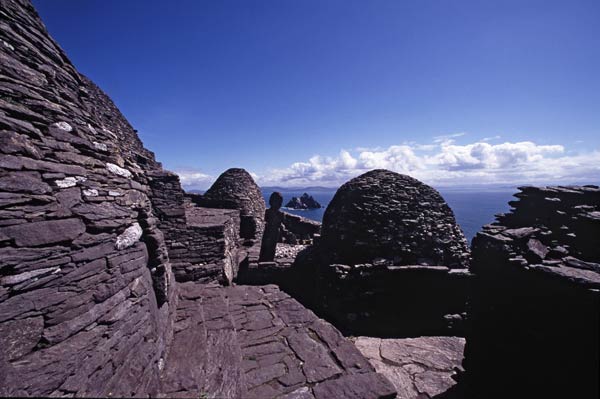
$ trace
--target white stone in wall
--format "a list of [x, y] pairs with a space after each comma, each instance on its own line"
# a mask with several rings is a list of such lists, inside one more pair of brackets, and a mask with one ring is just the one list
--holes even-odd
[[135, 244], [141, 237], [143, 232], [141, 227], [138, 223], [134, 223], [134, 224], [126, 229], [122, 234], [118, 236], [116, 242], [115, 247], [119, 250], [127, 248]]
[[15, 50], [13, 46], [7, 42], [3, 40], [2, 43], [3, 41], [4, 46], [8, 48], [13, 51]]
[[93, 142], [94, 147], [98, 150], [103, 151], [108, 151], [108, 146], [106, 144], [97, 142]]
[[91, 134], [97, 135], [97, 131], [96, 130], [92, 125], [88, 123], [87, 125], [88, 129], [93, 133]]
[[63, 188], [67, 188], [71, 187], [76, 186], [77, 182], [77, 180], [73, 177], [67, 177], [65, 178], [60, 180], [56, 180], [55, 182], [58, 187]]
[[79, 183], [83, 182], [87, 179], [86, 178], [81, 176], [78, 176], [74, 177], [67, 177], [63, 179], [59, 180], [55, 180], [55, 183], [58, 187], [63, 188], [67, 188], [76, 186], [78, 182]]
[[44, 275], [53, 274], [60, 272], [60, 266], [55, 268], [46, 268], [25, 272], [20, 274], [3, 277], [0, 281], [1, 285], [14, 285], [24, 281], [36, 278], [36, 279], [40, 276]]
[[72, 127], [69, 123], [62, 121], [61, 122], [57, 122], [52, 124], [50, 127], [50, 129], [54, 129], [59, 130], [65, 132], [72, 132], [73, 128]]
[[84, 195], [90, 197], [95, 197], [99, 195], [98, 190], [96, 189], [84, 189], [83, 192]]
[[132, 177], [132, 173], [128, 170], [124, 168], [122, 168], [115, 164], [111, 163], [106, 163], [106, 167], [111, 173], [128, 178]]
[[115, 191], [108, 191], [108, 195], [113, 197], [122, 196], [123, 194], [121, 192]]
[[118, 138], [116, 134], [111, 131], [110, 130], [103, 127], [103, 131], [111, 136], [115, 139], [117, 139]]

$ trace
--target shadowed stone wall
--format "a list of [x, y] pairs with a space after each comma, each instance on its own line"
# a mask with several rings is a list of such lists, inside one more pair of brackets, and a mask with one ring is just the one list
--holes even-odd
[[526, 397], [563, 398], [567, 397], [597, 398], [599, 394], [600, 358], [600, 189], [596, 186], [577, 187], [522, 187], [516, 196], [521, 200], [510, 202], [514, 209], [511, 213], [499, 216], [496, 222], [485, 227], [473, 240], [473, 262], [471, 271], [475, 274], [469, 312], [472, 328], [468, 335], [464, 362], [472, 397]]
[[342, 263], [349, 264], [372, 263], [377, 260], [395, 265], [442, 265], [458, 269], [468, 267], [469, 251], [465, 237], [456, 222], [452, 211], [437, 191], [431, 187], [411, 177], [386, 170], [379, 169], [368, 172], [349, 181], [340, 187], [326, 209], [323, 219], [322, 239], [323, 245], [330, 253], [331, 263]]
[[382, 336], [459, 335], [464, 333], [463, 323], [470, 275], [467, 269], [470, 255], [465, 238], [455, 220], [452, 211], [437, 191], [413, 178], [386, 170], [373, 170], [355, 178], [342, 185], [325, 211], [321, 236], [317, 243], [299, 254], [290, 273], [282, 283], [286, 289], [346, 333]]
[[174, 285], [166, 248], [151, 201], [150, 176], [161, 171], [161, 165], [154, 160], [154, 155], [143, 147], [135, 132], [106, 95], [95, 85], [77, 72], [58, 45], [52, 41], [29, 1], [1, 0], [0, 5], [0, 357], [0, 395], [46, 395], [123, 396], [157, 391], [157, 377], [171, 332]]

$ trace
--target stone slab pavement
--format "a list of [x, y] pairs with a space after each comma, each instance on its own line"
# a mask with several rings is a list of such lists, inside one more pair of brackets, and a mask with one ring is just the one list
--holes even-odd
[[202, 285], [190, 282], [179, 284], [179, 300], [173, 341], [161, 375], [162, 393], [163, 397], [226, 398], [307, 398], [396, 398], [396, 390], [387, 378], [376, 372], [374, 368], [355, 346], [330, 324], [322, 320], [274, 285], [224, 287], [214, 284]]

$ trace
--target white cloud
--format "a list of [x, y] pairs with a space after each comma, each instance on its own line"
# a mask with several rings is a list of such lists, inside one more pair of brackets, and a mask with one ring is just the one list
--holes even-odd
[[212, 176], [206, 174], [199, 171], [195, 169], [182, 169], [173, 171], [179, 176], [182, 186], [186, 189], [204, 189], [208, 188], [214, 179]]
[[465, 135], [461, 134], [434, 137], [435, 144], [418, 144], [414, 143], [391, 146], [385, 149], [366, 149], [350, 151], [342, 150], [337, 157], [324, 157], [316, 155], [305, 162], [295, 162], [286, 168], [272, 170], [258, 177], [259, 184], [291, 186], [312, 185], [337, 186], [354, 177], [371, 169], [382, 168], [410, 175], [431, 184], [438, 185], [491, 184], [544, 184], [578, 182], [597, 183], [600, 176], [600, 150], [576, 154], [567, 153], [563, 145], [539, 145], [531, 141], [491, 144], [483, 140], [469, 144], [461, 145], [454, 144], [451, 138]]
[[458, 132], [460, 133], [449, 134], [445, 135], [435, 136], [433, 142], [436, 143], [451, 142], [455, 141], [452, 139], [466, 135], [466, 133], [462, 132]]
[[497, 136], [487, 137], [483, 138], [482, 141], [486, 142], [500, 139], [502, 137], [499, 135], [495, 135]]

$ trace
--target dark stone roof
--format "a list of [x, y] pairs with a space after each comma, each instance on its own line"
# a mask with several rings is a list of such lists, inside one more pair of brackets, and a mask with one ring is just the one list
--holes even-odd
[[260, 189], [252, 177], [245, 169], [239, 168], [230, 168], [221, 174], [218, 178], [202, 197], [203, 204], [209, 204], [213, 207], [223, 208], [240, 209], [243, 216], [251, 216], [262, 219], [265, 211], [265, 203]]
[[419, 264], [440, 265], [463, 268], [468, 266], [469, 252], [465, 237], [456, 222], [452, 211], [438, 192], [431, 187], [411, 177], [386, 170], [379, 169], [368, 172], [349, 181], [339, 188], [325, 212], [323, 222], [322, 245], [330, 254], [332, 263], [336, 262], [349, 264], [370, 263], [375, 260], [397, 265]]

